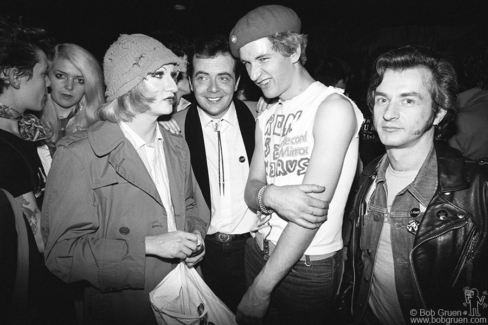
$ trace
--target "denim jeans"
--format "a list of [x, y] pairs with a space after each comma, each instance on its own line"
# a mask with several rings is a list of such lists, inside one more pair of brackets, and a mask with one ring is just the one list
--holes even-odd
[[[322, 260], [308, 262], [312, 265], [307, 266], [304, 261], [298, 261], [284, 278], [278, 284], [275, 288], [271, 297], [271, 300], [265, 320], [265, 324], [300, 324], [314, 325], [335, 324], [332, 314], [332, 302], [340, 280], [340, 265], [342, 262], [342, 254], [339, 252], [332, 257]], [[247, 285], [250, 286], [258, 274], [266, 263], [254, 238], [251, 238], [247, 240], [245, 258], [246, 278]]]
[[223, 243], [206, 237], [205, 242], [205, 248], [206, 252], [201, 265], [203, 277], [207, 284], [212, 290], [228, 307], [231, 311], [235, 313], [240, 302], [246, 290], [246, 283], [244, 269], [244, 251], [247, 238]]

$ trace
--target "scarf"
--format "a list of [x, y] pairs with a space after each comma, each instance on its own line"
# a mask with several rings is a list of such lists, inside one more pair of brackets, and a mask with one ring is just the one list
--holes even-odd
[[46, 139], [46, 132], [39, 119], [35, 115], [31, 114], [23, 114], [8, 106], [0, 103], [0, 118], [9, 119], [18, 121], [18, 128], [20, 136], [24, 140], [33, 142]]

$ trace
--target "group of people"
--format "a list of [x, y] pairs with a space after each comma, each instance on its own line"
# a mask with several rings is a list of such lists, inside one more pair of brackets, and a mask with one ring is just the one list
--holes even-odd
[[[358, 154], [359, 136], [364, 116], [342, 89], [317, 82], [305, 68], [307, 36], [301, 33], [301, 20], [291, 8], [269, 4], [250, 11], [237, 22], [228, 36], [206, 35], [195, 40], [190, 53], [175, 53], [158, 40], [142, 34], [122, 35], [106, 50], [102, 70], [91, 54], [75, 44], [60, 44], [51, 49], [40, 31], [5, 24], [0, 27], [0, 189], [2, 257], [7, 263], [2, 275], [2, 317], [15, 323], [65, 324], [71, 314], [73, 324], [156, 324], [148, 295], [179, 262], [198, 269], [213, 292], [235, 313], [238, 324], [408, 324], [420, 310], [465, 310], [466, 303], [483, 301], [488, 289], [488, 170], [482, 161], [468, 160], [442, 141], [457, 112], [457, 77], [452, 65], [427, 48], [411, 45], [382, 54], [376, 59], [367, 95], [373, 123], [387, 152], [363, 168]], [[263, 99], [254, 106], [235, 97], [243, 72], [262, 90]], [[182, 80], [180, 74], [186, 72], [193, 102], [181, 105]], [[54, 299], [39, 283], [55, 274], [49, 283], [60, 290]], [[63, 321], [55, 311], [61, 309], [68, 304]], [[477, 318], [486, 306], [481, 303], [476, 306]]]

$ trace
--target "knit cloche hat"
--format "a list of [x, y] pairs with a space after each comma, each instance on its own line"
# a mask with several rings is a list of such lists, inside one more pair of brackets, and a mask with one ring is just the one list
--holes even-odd
[[109, 102], [127, 93], [146, 77], [150, 73], [154, 72], [165, 64], [174, 64], [178, 65], [184, 62], [180, 58], [158, 41], [148, 36], [140, 34], [134, 34], [130, 35], [122, 34], [110, 47], [105, 54], [103, 64], [105, 84], [107, 88], [106, 93], [107, 101]]

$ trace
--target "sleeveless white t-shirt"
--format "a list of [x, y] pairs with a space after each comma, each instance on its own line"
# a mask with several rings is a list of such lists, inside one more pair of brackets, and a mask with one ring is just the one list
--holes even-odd
[[[262, 133], [262, 145], [264, 152], [267, 184], [273, 183], [278, 186], [302, 184], [314, 146], [313, 128], [316, 113], [321, 103], [331, 94], [342, 94], [344, 90], [331, 87], [327, 87], [319, 82], [314, 82], [304, 92], [289, 100], [279, 102], [263, 112], [257, 119]], [[358, 160], [358, 133], [363, 120], [362, 114], [352, 100], [344, 96], [352, 104], [356, 117], [356, 126], [355, 135], [349, 145], [345, 158], [340, 178], [334, 195], [329, 205], [328, 220], [321, 226], [310, 245], [304, 253], [308, 255], [321, 255], [336, 251], [343, 247], [341, 232], [344, 210], [355, 174]], [[258, 231], [272, 243], [276, 244], [288, 222], [281, 218], [274, 212], [268, 224]], [[337, 125], [337, 130], [341, 129], [341, 125]]]

